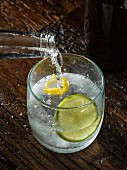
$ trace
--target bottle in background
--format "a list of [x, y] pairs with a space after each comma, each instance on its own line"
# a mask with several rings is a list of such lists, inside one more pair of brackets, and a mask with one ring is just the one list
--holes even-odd
[[109, 72], [115, 72], [125, 68], [126, 67], [127, 47], [127, 0], [97, 0], [99, 1], [93, 0], [85, 0], [84, 19], [84, 27], [85, 49], [85, 55], [87, 56], [97, 63], [104, 71]]

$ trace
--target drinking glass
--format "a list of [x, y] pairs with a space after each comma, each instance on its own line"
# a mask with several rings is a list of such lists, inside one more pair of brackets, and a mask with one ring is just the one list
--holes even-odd
[[[55, 71], [54, 66], [51, 61], [50, 57], [46, 57], [43, 59], [32, 68], [28, 76], [27, 89], [27, 103], [28, 117], [29, 121], [34, 137], [38, 140], [40, 144], [52, 151], [62, 153], [71, 153], [79, 151], [87, 147], [94, 141], [98, 134], [100, 130], [102, 123], [104, 115], [104, 103], [105, 99], [104, 90], [104, 79], [103, 74], [99, 67], [93, 62], [86, 57], [74, 54], [64, 53], [62, 55], [63, 61], [61, 77], [65, 77], [70, 83], [70, 87], [68, 91], [64, 94], [62, 96], [49, 94], [44, 93], [45, 84], [47, 83]], [[76, 102], [80, 100], [80, 95], [90, 99], [90, 102], [85, 103], [77, 105], [71, 105], [67, 107], [62, 107], [62, 104], [66, 102], [69, 98], [69, 96], [73, 96], [77, 94], [79, 98]], [[83, 120], [79, 120], [83, 123], [80, 123], [85, 127], [80, 127], [80, 125], [74, 126], [74, 130], [71, 124], [70, 129], [69, 127], [68, 119], [70, 118], [70, 114], [74, 114], [79, 112], [84, 114], [84, 118], [82, 114]], [[92, 115], [86, 123], [88, 123], [88, 127], [83, 121], [85, 117], [85, 110], [86, 110], [94, 106], [97, 110], [96, 120], [90, 123], [94, 117], [91, 109], [88, 116]], [[58, 114], [63, 116], [63, 122], [67, 128], [62, 128], [59, 125]], [[79, 140], [73, 140], [71, 137], [74, 132]], [[63, 138], [64, 134], [70, 134], [66, 136], [71, 139]], [[78, 118], [77, 121], [75, 124], [78, 124]]]

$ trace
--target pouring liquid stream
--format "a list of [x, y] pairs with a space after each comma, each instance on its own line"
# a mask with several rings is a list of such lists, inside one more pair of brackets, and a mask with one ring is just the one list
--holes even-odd
[[[59, 92], [60, 95], [60, 88], [62, 87], [61, 74], [62, 73], [61, 70], [63, 63], [62, 55], [61, 54], [56, 46], [54, 38], [52, 40], [52, 36], [48, 38], [48, 42], [49, 46], [48, 45], [49, 51], [49, 56], [51, 60], [52, 65], [56, 66], [55, 67], [56, 82], [56, 87], [58, 88]], [[40, 43], [40, 49], [42, 49], [42, 43]], [[49, 43], [52, 42], [54, 43]]]

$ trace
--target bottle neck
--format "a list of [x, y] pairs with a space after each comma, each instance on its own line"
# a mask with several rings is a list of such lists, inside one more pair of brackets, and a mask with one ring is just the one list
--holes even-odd
[[36, 57], [36, 58], [40, 57], [44, 57], [48, 55], [56, 48], [55, 45], [55, 36], [50, 34], [42, 33], [31, 33], [17, 32], [13, 32], [1, 31], [0, 34], [0, 59], [5, 58], [31, 58]]

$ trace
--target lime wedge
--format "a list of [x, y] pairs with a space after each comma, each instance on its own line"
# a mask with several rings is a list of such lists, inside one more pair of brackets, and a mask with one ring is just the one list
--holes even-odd
[[[62, 138], [67, 141], [76, 142], [81, 141], [85, 139], [93, 133], [96, 129], [99, 123], [100, 119], [98, 116], [98, 113], [97, 108], [95, 103], [93, 103], [91, 99], [84, 95], [80, 94], [75, 94], [65, 98], [58, 106], [66, 109], [61, 109], [57, 110], [56, 115], [55, 113], [55, 118], [57, 122], [57, 123], [61, 130], [56, 133]], [[83, 105], [85, 105], [81, 107], [77, 107], [80, 106]], [[76, 107], [78, 108], [73, 108]], [[70, 109], [67, 109], [68, 108]]]

